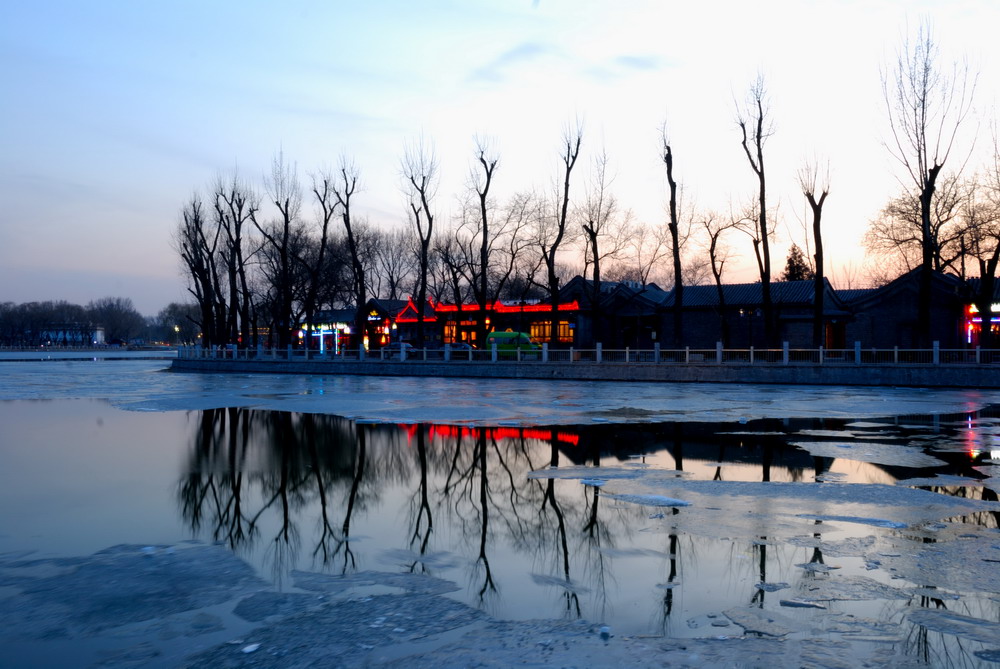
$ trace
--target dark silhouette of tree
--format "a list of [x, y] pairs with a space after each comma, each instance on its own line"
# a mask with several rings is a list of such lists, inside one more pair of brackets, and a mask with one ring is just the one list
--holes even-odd
[[202, 334], [202, 346], [206, 348], [224, 343], [225, 301], [220, 283], [216, 258], [221, 232], [218, 226], [210, 227], [204, 216], [202, 200], [194, 194], [182, 209], [182, 219], [176, 234], [175, 244], [184, 264], [189, 281], [187, 289], [199, 306], [199, 324]]
[[353, 294], [356, 310], [353, 336], [357, 340], [352, 342], [354, 349], [363, 355], [364, 347], [364, 338], [367, 325], [366, 307], [367, 303], [367, 286], [365, 276], [365, 267], [362, 257], [362, 246], [359, 239], [358, 228], [353, 218], [351, 203], [360, 179], [360, 172], [356, 165], [342, 157], [338, 173], [333, 183], [333, 192], [339, 206], [341, 218], [344, 225], [352, 271]]
[[705, 250], [709, 259], [709, 264], [716, 288], [718, 304], [717, 310], [720, 326], [720, 340], [724, 346], [728, 346], [730, 340], [729, 325], [726, 316], [726, 301], [722, 278], [725, 265], [729, 258], [730, 251], [726, 245], [722, 243], [722, 235], [727, 231], [738, 227], [738, 220], [734, 219], [725, 220], [713, 211], [705, 214], [701, 222], [706, 238]]
[[814, 278], [814, 274], [801, 249], [794, 243], [790, 249], [784, 271], [781, 277], [783, 281], [797, 281], [808, 280]]
[[108, 343], [118, 341], [128, 343], [145, 329], [145, 320], [135, 308], [130, 298], [116, 297], [104, 297], [89, 303], [86, 308], [92, 321], [105, 329], [105, 339]]
[[887, 281], [921, 266], [923, 249], [926, 241], [930, 248], [932, 270], [939, 272], [957, 269], [963, 260], [962, 236], [964, 227], [962, 221], [962, 206], [967, 197], [967, 182], [955, 174], [944, 174], [937, 179], [931, 207], [929, 235], [925, 240], [922, 230], [921, 202], [913, 193], [906, 191], [891, 199], [871, 223], [864, 239], [867, 251], [878, 258], [883, 271], [878, 278]]
[[764, 149], [765, 144], [773, 132], [773, 125], [770, 119], [765, 85], [763, 75], [759, 75], [755, 82], [751, 85], [746, 103], [737, 109], [737, 123], [741, 132], [741, 145], [758, 183], [757, 197], [748, 217], [753, 228], [749, 233], [752, 239], [761, 283], [763, 313], [765, 324], [765, 339], [768, 346], [775, 345], [775, 327], [771, 283], [770, 239], [773, 234], [773, 229], [768, 219]]
[[920, 207], [920, 241], [921, 253], [917, 323], [917, 336], [924, 345], [930, 345], [930, 306], [934, 248], [932, 233], [932, 209], [938, 180], [955, 144], [958, 132], [971, 110], [976, 78], [967, 67], [954, 65], [948, 70], [942, 68], [938, 46], [934, 40], [930, 24], [921, 24], [914, 39], [905, 38], [890, 72], [882, 72], [883, 90], [892, 137], [886, 144], [887, 149], [902, 165], [911, 182]]
[[825, 273], [823, 244], [821, 224], [823, 206], [829, 193], [829, 173], [821, 180], [816, 165], [806, 165], [800, 171], [798, 177], [799, 185], [810, 206], [812, 214], [812, 225], [813, 241], [815, 250], [813, 271], [814, 287], [813, 322], [813, 344], [816, 348], [825, 344], [824, 331]]
[[499, 156], [484, 140], [476, 139], [476, 159], [481, 172], [477, 168], [473, 168], [470, 180], [478, 200], [479, 246], [478, 265], [469, 263], [473, 274], [470, 281], [479, 308], [477, 319], [477, 342], [485, 343], [488, 330], [486, 323], [487, 315], [487, 304], [489, 296], [489, 270], [491, 243], [491, 231], [490, 222], [491, 206], [489, 194], [495, 172], [499, 163]]
[[417, 232], [419, 255], [419, 267], [417, 275], [417, 317], [416, 346], [421, 347], [426, 346], [425, 317], [424, 311], [427, 300], [427, 293], [430, 247], [434, 222], [434, 213], [432, 209], [432, 202], [436, 194], [438, 175], [438, 165], [432, 149], [425, 147], [422, 141], [418, 145], [406, 147], [402, 167], [408, 199], [408, 215]]
[[595, 340], [602, 341], [606, 324], [601, 309], [602, 267], [604, 262], [618, 257], [625, 247], [631, 218], [631, 211], [621, 211], [617, 200], [611, 190], [613, 179], [608, 173], [608, 157], [603, 149], [594, 160], [592, 180], [587, 190], [584, 204], [580, 212], [585, 239], [584, 276], [588, 265], [592, 268], [592, 283], [588, 295]]
[[224, 234], [219, 255], [228, 280], [228, 305], [225, 324], [228, 339], [232, 344], [242, 340], [243, 346], [255, 346], [257, 337], [257, 314], [247, 269], [249, 261], [256, 251], [246, 233], [260, 205], [259, 196], [250, 186], [234, 172], [229, 178], [218, 177], [213, 188], [215, 221], [217, 226]]
[[302, 196], [295, 165], [285, 161], [282, 151], [272, 161], [271, 172], [266, 181], [265, 189], [277, 212], [277, 217], [265, 223], [260, 221], [256, 211], [251, 211], [251, 220], [265, 241], [264, 257], [268, 266], [265, 270], [269, 275], [271, 291], [270, 300], [271, 332], [274, 344], [283, 349], [292, 343], [293, 328], [297, 325], [295, 313], [297, 270], [296, 253], [302, 241], [300, 213]]
[[544, 229], [539, 237], [539, 246], [546, 269], [546, 283], [551, 303], [551, 323], [549, 340], [552, 345], [558, 344], [559, 302], [560, 277], [557, 270], [557, 255], [567, 232], [567, 221], [570, 203], [569, 195], [572, 172], [579, 156], [583, 133], [582, 128], [578, 125], [566, 131], [563, 138], [561, 156], [562, 185], [555, 211], [554, 227]]
[[196, 341], [199, 330], [198, 326], [200, 309], [196, 303], [178, 303], [174, 302], [167, 305], [157, 314], [156, 319], [160, 339], [165, 342], [190, 345]]
[[682, 338], [684, 283], [681, 260], [681, 238], [678, 214], [678, 186], [674, 177], [674, 159], [672, 149], [665, 126], [661, 132], [662, 146], [662, 157], [665, 167], [669, 192], [668, 207], [668, 229], [670, 234], [674, 284], [673, 289], [673, 319], [674, 345], [680, 347]]
[[[371, 248], [373, 256], [373, 269], [368, 273], [371, 292], [389, 300], [405, 299], [408, 294], [415, 294], [419, 267], [419, 253], [414, 249], [418, 244], [411, 230], [401, 228], [388, 231], [371, 230]], [[433, 294], [434, 269], [432, 265], [428, 270], [428, 293]], [[431, 260], [435, 258], [436, 252], [432, 247]], [[434, 239], [440, 240], [441, 235], [437, 234]], [[346, 264], [350, 266], [349, 259]]]

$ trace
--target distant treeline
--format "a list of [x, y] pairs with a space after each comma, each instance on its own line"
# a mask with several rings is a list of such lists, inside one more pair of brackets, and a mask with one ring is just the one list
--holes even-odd
[[192, 343], [196, 338], [199, 330], [190, 317], [196, 311], [196, 307], [174, 303], [167, 306], [155, 317], [145, 318], [135, 308], [130, 298], [106, 297], [91, 302], [84, 306], [64, 301], [29, 302], [18, 304], [11, 302], [0, 303], [0, 345], [28, 347], [45, 346], [84, 346], [96, 343], [111, 344], [127, 344], [135, 342]]

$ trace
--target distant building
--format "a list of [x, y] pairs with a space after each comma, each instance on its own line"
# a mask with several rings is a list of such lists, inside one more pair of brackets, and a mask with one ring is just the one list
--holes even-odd
[[79, 323], [53, 323], [46, 326], [39, 331], [39, 341], [45, 345], [58, 346], [101, 346], [105, 344], [105, 331], [103, 327]]

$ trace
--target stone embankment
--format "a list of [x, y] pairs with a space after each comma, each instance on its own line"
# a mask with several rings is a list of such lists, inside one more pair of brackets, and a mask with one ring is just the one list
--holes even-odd
[[245, 360], [177, 358], [172, 363], [172, 370], [186, 372], [281, 373], [285, 374], [454, 377], [477, 378], [556, 379], [563, 380], [695, 383], [721, 383], [972, 388], [1000, 388], [1000, 365], [982, 364], [861, 364], [789, 364], [691, 363], [687, 364], [590, 362], [472, 361], [427, 362], [418, 360], [397, 361], [301, 360]]

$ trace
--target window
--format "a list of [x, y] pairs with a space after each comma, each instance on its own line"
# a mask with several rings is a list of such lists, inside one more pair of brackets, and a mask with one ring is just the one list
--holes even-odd
[[532, 339], [537, 342], [546, 342], [550, 340], [551, 334], [551, 321], [537, 321], [530, 324], [530, 335]]
[[558, 326], [558, 341], [562, 343], [572, 343], [573, 339], [572, 330], [568, 321], [559, 321]]

